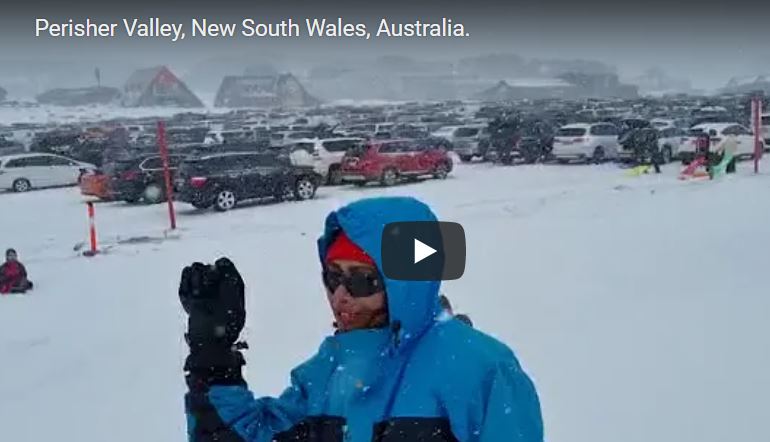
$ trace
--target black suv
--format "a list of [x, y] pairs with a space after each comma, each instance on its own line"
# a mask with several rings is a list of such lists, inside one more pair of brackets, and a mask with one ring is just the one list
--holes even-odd
[[489, 140], [482, 140], [480, 147], [485, 153], [485, 159], [507, 165], [513, 164], [518, 160], [531, 164], [547, 157], [552, 149], [554, 136], [556, 129], [553, 125], [544, 120], [535, 119], [515, 122], [508, 127], [498, 126]]
[[231, 210], [241, 200], [273, 197], [278, 200], [290, 199], [305, 200], [313, 198], [322, 177], [310, 167], [292, 165], [287, 157], [268, 152], [232, 152], [186, 159], [181, 165], [175, 184], [178, 200], [189, 203], [200, 209], [212, 207], [219, 211]]
[[[160, 155], [144, 155], [132, 158], [119, 160], [105, 167], [106, 171], [110, 177], [110, 189], [114, 200], [123, 201], [134, 203], [141, 201], [150, 204], [156, 204], [166, 200], [166, 192], [162, 162]], [[184, 155], [169, 155], [169, 168], [171, 172], [172, 181], [181, 161], [186, 157]]]

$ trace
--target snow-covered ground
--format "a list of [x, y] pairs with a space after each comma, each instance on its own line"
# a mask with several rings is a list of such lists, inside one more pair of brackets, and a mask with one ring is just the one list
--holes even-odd
[[127, 108], [116, 106], [98, 105], [67, 107], [55, 106], [41, 106], [32, 104], [28, 106], [0, 106], [0, 121], [8, 124], [15, 123], [40, 124], [72, 124], [96, 122], [118, 118], [129, 118], [170, 117], [181, 112], [191, 112], [215, 114], [229, 112], [231, 109], [215, 108], [211, 107], [183, 109], [172, 107]]
[[180, 268], [194, 260], [212, 260], [224, 254], [232, 258], [244, 274], [248, 291], [248, 381], [255, 392], [275, 395], [286, 385], [289, 369], [313, 352], [332, 324], [320, 282], [315, 241], [327, 212], [362, 195], [401, 194], [417, 196], [433, 206], [441, 218], [462, 223], [467, 234], [468, 260], [464, 278], [443, 285], [458, 310], [469, 313], [478, 327], [513, 346], [541, 394], [548, 441], [568, 442], [713, 442], [770, 440], [770, 344], [770, 296], [767, 273], [770, 251], [770, 175], [751, 176], [743, 164], [739, 174], [716, 182], [679, 182], [673, 165], [660, 176], [628, 177], [614, 166], [565, 166], [493, 167], [483, 164], [458, 167], [452, 179], [380, 189], [322, 188], [316, 200], [299, 203], [249, 205], [224, 214], [179, 207], [179, 231], [165, 239], [166, 206], [136, 207], [120, 204], [97, 204], [97, 231], [109, 252], [88, 260], [72, 249], [86, 239], [86, 209], [76, 189], [45, 190], [26, 194], [0, 194], [2, 245], [17, 248], [37, 287], [31, 295], [0, 297], [0, 441], [171, 441], [184, 439], [182, 363], [187, 351], [182, 338], [184, 323], [176, 292]]

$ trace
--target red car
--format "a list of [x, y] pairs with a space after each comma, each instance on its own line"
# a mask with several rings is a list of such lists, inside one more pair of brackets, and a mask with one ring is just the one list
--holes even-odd
[[451, 172], [453, 163], [442, 145], [430, 140], [374, 140], [367, 143], [361, 148], [352, 150], [346, 153], [341, 164], [342, 181], [359, 185], [364, 185], [370, 182], [379, 182], [385, 186], [390, 186], [405, 178], [416, 179], [429, 176], [443, 180]]

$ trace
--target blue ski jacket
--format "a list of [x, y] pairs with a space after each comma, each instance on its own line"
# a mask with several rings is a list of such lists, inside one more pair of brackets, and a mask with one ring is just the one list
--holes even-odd
[[[244, 382], [233, 385], [210, 385], [203, 389], [191, 389], [186, 396], [189, 441], [197, 442], [220, 441], [256, 442], [281, 441], [361, 442], [420, 441], [543, 442], [543, 426], [539, 401], [534, 385], [522, 369], [513, 352], [504, 344], [456, 319], [447, 319], [440, 314], [439, 295], [440, 281], [400, 281], [385, 278], [390, 324], [387, 328], [338, 333], [324, 339], [315, 355], [291, 371], [290, 384], [279, 397], [254, 397]], [[321, 262], [333, 237], [341, 229], [371, 256], [381, 270], [381, 232], [385, 224], [398, 221], [435, 221], [436, 217], [425, 204], [409, 197], [385, 197], [360, 200], [331, 213], [326, 220], [324, 233], [317, 242]]]

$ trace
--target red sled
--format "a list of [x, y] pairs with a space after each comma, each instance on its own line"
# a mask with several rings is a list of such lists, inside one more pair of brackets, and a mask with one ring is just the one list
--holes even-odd
[[695, 177], [696, 171], [697, 168], [703, 165], [707, 162], [705, 157], [699, 157], [695, 159], [680, 173], [679, 178], [683, 180], [688, 178]]

